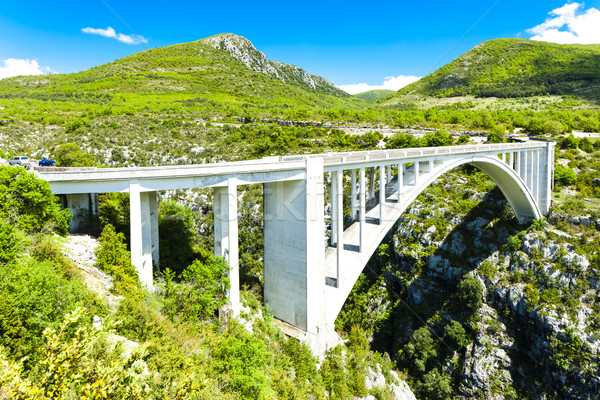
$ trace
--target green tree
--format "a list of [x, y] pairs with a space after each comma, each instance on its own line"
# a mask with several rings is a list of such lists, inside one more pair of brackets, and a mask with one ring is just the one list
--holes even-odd
[[424, 138], [426, 147], [434, 147], [452, 145], [453, 139], [449, 132], [445, 130], [440, 130], [433, 132], [428, 132]]
[[214, 317], [218, 308], [227, 303], [227, 292], [231, 286], [228, 275], [229, 267], [224, 258], [211, 256], [204, 261], [196, 260], [179, 275], [181, 282], [177, 283], [173, 281], [174, 273], [166, 268], [164, 272], [165, 277], [164, 290], [164, 311], [173, 320], [180, 320], [196, 322]]
[[561, 141], [561, 148], [566, 149], [577, 149], [579, 146], [579, 140], [571, 133]]
[[444, 327], [444, 342], [455, 350], [459, 350], [463, 348], [468, 344], [469, 340], [465, 330], [461, 323], [452, 319], [449, 324]]
[[411, 370], [415, 375], [419, 375], [425, 372], [428, 368], [429, 361], [435, 359], [437, 355], [436, 343], [432, 337], [429, 329], [427, 326], [423, 326], [414, 332], [409, 342], [400, 353], [400, 355], [405, 361]]
[[21, 168], [5, 167], [0, 167], [0, 217], [4, 217], [7, 221], [15, 223], [21, 229], [27, 232], [40, 232], [44, 230], [50, 230], [65, 235], [68, 231], [68, 224], [71, 218], [71, 213], [67, 210], [61, 211], [58, 199], [52, 192], [49, 183], [28, 172]]
[[557, 164], [555, 168], [555, 180], [559, 185], [564, 186], [568, 186], [575, 185], [578, 179], [577, 175], [573, 169], [559, 165]]
[[495, 131], [491, 131], [487, 136], [487, 143], [505, 143], [507, 140], [503, 133], [501, 132]]
[[422, 380], [418, 382], [416, 386], [417, 392], [422, 398], [434, 400], [444, 400], [451, 399], [453, 393], [449, 377], [439, 372], [436, 367], [428, 372], [423, 376]]
[[465, 313], [468, 318], [479, 310], [483, 304], [483, 294], [484, 288], [482, 283], [476, 278], [470, 275], [466, 275], [460, 282], [457, 288], [457, 298], [460, 309]]
[[131, 255], [127, 248], [124, 235], [121, 233], [117, 233], [112, 225], [109, 224], [105, 226], [99, 239], [99, 245], [96, 250], [96, 263], [98, 268], [112, 275], [114, 279], [114, 288], [117, 293], [124, 295], [130, 294], [139, 288], [138, 274], [131, 262]]
[[196, 259], [201, 257], [200, 251], [198, 247], [200, 240], [199, 236], [195, 229], [195, 219], [194, 212], [189, 208], [179, 204], [173, 199], [160, 203], [159, 215], [160, 266], [169, 268], [178, 274], [182, 272]]
[[97, 165], [97, 161], [93, 155], [81, 149], [79, 145], [72, 143], [66, 143], [59, 146], [54, 150], [54, 156], [57, 166], [68, 167], [91, 167]]
[[399, 132], [393, 135], [387, 139], [386, 148], [389, 149], [395, 149], [404, 148], [419, 147], [420, 145], [419, 140], [412, 135], [413, 134]]
[[109, 224], [113, 226], [116, 232], [122, 233], [128, 241], [130, 234], [130, 224], [129, 220], [130, 214], [130, 206], [129, 193], [105, 193], [99, 195], [99, 217], [102, 227], [103, 227]]

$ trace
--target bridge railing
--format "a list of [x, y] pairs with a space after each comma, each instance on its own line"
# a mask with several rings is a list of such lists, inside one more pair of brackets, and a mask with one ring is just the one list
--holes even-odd
[[324, 158], [324, 166], [340, 166], [345, 164], [349, 164], [375, 161], [379, 162], [388, 160], [391, 161], [407, 158], [436, 157], [436, 156], [491, 152], [501, 153], [506, 152], [547, 147], [547, 141], [538, 140], [520, 143], [506, 143], [494, 144], [450, 146], [436, 147], [414, 148], [382, 150], [372, 150], [352, 152], [336, 152], [306, 155], [284, 156], [279, 157], [280, 162], [290, 162], [297, 161], [307, 158]]

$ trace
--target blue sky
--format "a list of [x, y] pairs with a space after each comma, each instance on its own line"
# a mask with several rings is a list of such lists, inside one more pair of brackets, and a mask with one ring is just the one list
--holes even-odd
[[350, 91], [361, 87], [349, 85], [365, 84], [364, 88], [386, 85], [393, 88], [435, 70], [483, 41], [507, 37], [533, 38], [564, 43], [600, 43], [600, 0], [579, 3], [565, 0], [525, 1], [521, 0], [439, 1], [306, 1], [302, 2], [172, 1], [65, 0], [58, 2], [33, 0], [26, 2], [4, 1], [0, 8], [0, 78], [20, 73], [25, 74], [48, 72], [66, 73], [84, 70], [146, 49], [196, 40], [224, 32], [231, 32], [247, 38], [270, 59], [297, 65], [311, 73], [322, 76]]

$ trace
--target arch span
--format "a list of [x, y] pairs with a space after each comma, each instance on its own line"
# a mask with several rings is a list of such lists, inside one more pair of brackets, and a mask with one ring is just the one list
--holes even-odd
[[456, 168], [466, 164], [470, 164], [476, 167], [488, 175], [496, 184], [500, 189], [513, 209], [518, 220], [522, 222], [528, 219], [538, 219], [543, 216], [533, 195], [525, 183], [514, 169], [513, 169], [497, 157], [491, 156], [472, 156], [472, 157], [454, 160], [449, 162], [443, 163], [441, 167], [436, 168], [431, 176], [427, 176], [423, 183], [418, 185], [414, 194], [411, 194], [410, 201], [402, 211], [402, 212], [430, 185], [442, 175]]
[[[518, 220], [522, 222], [528, 219], [535, 219], [543, 217], [533, 195], [519, 175], [508, 165], [496, 156], [487, 155], [481, 156], [472, 156], [451, 159], [437, 166], [431, 171], [420, 176], [415, 186], [408, 185], [401, 189], [400, 202], [396, 203], [385, 202], [384, 207], [384, 217], [379, 225], [367, 224], [362, 228], [367, 230], [365, 248], [359, 252], [348, 249], [343, 251], [338, 288], [326, 286], [326, 319], [329, 324], [333, 324], [351, 291], [367, 263], [385, 237], [401, 216], [424, 190], [444, 174], [456, 168], [466, 164], [473, 165], [488, 175], [498, 186], [513, 209]], [[337, 253], [331, 250], [326, 252], [325, 263], [326, 271], [333, 271], [333, 264], [338, 264]], [[361, 228], [355, 223], [343, 233], [351, 235]], [[373, 215], [378, 215], [379, 211], [374, 209], [370, 211]], [[392, 196], [397, 196], [397, 191]]]

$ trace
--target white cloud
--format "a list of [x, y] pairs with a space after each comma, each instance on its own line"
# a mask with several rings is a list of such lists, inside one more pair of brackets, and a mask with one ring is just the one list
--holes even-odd
[[0, 66], [0, 79], [16, 76], [25, 75], [41, 75], [53, 72], [47, 67], [40, 67], [37, 60], [21, 59], [14, 59], [10, 58], [1, 61]]
[[372, 90], [392, 90], [396, 91], [407, 85], [416, 81], [421, 78], [416, 76], [410, 76], [400, 75], [395, 77], [393, 76], [385, 77], [382, 85], [370, 85], [366, 83], [362, 83], [346, 85], [339, 85], [338, 87], [342, 90], [350, 94], [355, 94], [364, 92]]
[[88, 27], [81, 29], [82, 34], [83, 33], [102, 36], [108, 38], [112, 38], [126, 44], [131, 44], [133, 45], [143, 43], [147, 43], [148, 39], [140, 35], [136, 35], [134, 34], [130, 35], [126, 35], [122, 33], [118, 33], [110, 26], [105, 29], [99, 29]]
[[592, 8], [585, 10], [584, 4], [580, 3], [568, 3], [561, 7], [553, 10], [548, 14], [552, 17], [547, 18], [545, 22], [526, 31], [534, 35], [531, 39], [534, 40], [551, 42], [563, 44], [596, 44], [600, 43], [600, 12], [597, 8]]

